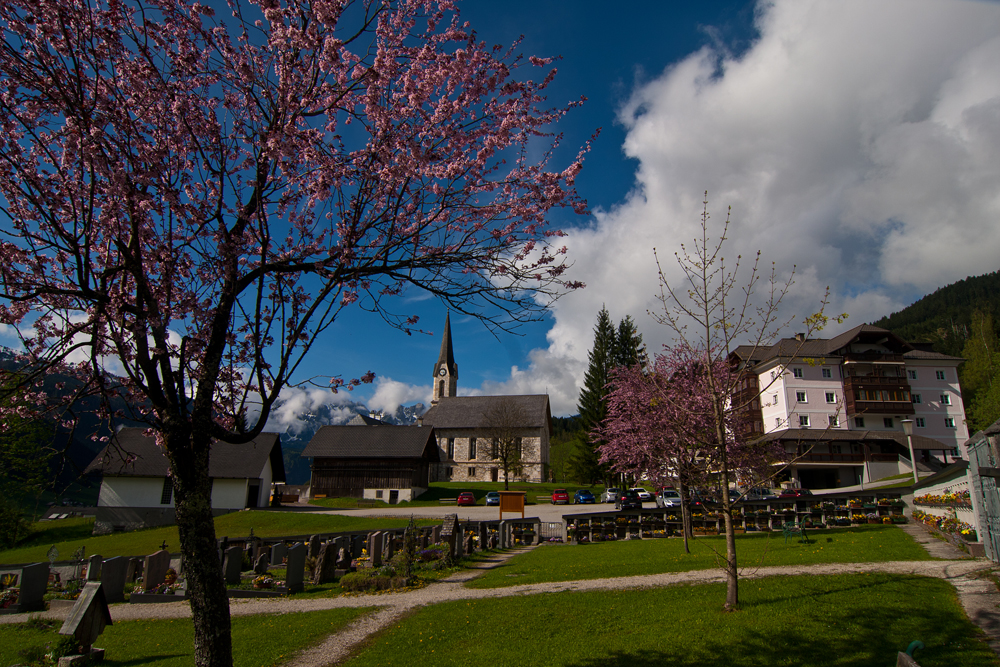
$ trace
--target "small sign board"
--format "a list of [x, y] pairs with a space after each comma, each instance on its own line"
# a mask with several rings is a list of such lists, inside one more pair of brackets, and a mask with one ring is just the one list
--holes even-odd
[[507, 491], [499, 491], [500, 501], [499, 507], [500, 519], [502, 520], [504, 512], [521, 512], [521, 518], [524, 518], [525, 492]]

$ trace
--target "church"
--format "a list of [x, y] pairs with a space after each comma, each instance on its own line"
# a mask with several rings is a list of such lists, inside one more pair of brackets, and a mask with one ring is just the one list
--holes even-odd
[[[547, 482], [549, 474], [549, 450], [552, 427], [548, 395], [478, 396], [457, 396], [458, 368], [454, 355], [449, 315], [446, 319], [439, 358], [433, 368], [431, 407], [420, 420], [421, 425], [433, 427], [438, 445], [438, 462], [431, 464], [430, 481], [467, 481], [490, 482], [504, 481], [504, 465], [498, 456], [496, 435], [499, 427], [512, 434], [520, 457], [515, 470], [511, 472], [509, 481]], [[505, 423], [497, 416], [502, 413], [516, 417], [517, 423]]]

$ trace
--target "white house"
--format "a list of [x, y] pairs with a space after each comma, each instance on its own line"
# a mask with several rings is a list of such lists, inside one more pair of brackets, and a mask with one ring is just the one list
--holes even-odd
[[[144, 428], [122, 428], [87, 468], [85, 472], [99, 472], [102, 476], [94, 534], [101, 534], [175, 523], [173, 486], [169, 473], [168, 461], [153, 437], [146, 436]], [[263, 433], [247, 444], [214, 443], [210, 454], [209, 471], [212, 487], [212, 509], [215, 516], [246, 508], [267, 506], [272, 483], [286, 481], [280, 439], [275, 433]]]

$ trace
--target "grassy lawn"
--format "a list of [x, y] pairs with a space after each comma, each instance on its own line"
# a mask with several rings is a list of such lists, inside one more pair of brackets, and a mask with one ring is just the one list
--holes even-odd
[[[621, 541], [579, 545], [565, 544], [544, 545], [514, 558], [467, 584], [476, 588], [489, 588], [554, 581], [565, 581], [689, 571], [717, 567], [715, 549], [724, 554], [725, 544], [723, 535], [691, 539], [691, 554], [684, 554], [682, 540], [674, 538]], [[902, 560], [932, 560], [925, 550], [897, 526], [868, 525], [855, 527], [807, 532], [809, 543], [801, 543], [791, 538], [786, 544], [780, 534], [737, 535], [737, 556], [741, 567], [856, 562], [880, 562]]]
[[959, 606], [954, 589], [945, 581], [911, 576], [873, 575], [841, 575], [837, 576], [772, 578], [742, 582], [740, 612], [721, 612], [726, 586], [718, 584], [645, 590], [562, 593], [437, 604], [418, 611], [378, 637], [348, 663], [349, 667], [403, 665], [519, 667], [530, 664], [575, 667], [705, 667], [812, 666], [879, 667], [896, 664], [896, 653], [918, 638], [927, 646], [915, 654], [922, 667], [1000, 665], [997, 658]]
[[[488, 482], [452, 482], [450, 483], [431, 483], [429, 489], [416, 500], [408, 502], [401, 502], [398, 506], [406, 507], [439, 506], [439, 500], [443, 498], [456, 498], [459, 492], [470, 491], [475, 495], [478, 504], [483, 505], [486, 493], [490, 491], [505, 491], [503, 482], [494, 483]], [[590, 487], [566, 483], [528, 483], [510, 482], [509, 491], [522, 491], [526, 493], [526, 503], [535, 505], [539, 496], [550, 496], [554, 489], [567, 489], [571, 496], [577, 489], [586, 488], [598, 496], [604, 491], [604, 487], [599, 485]], [[311, 504], [332, 508], [357, 507], [357, 500], [352, 498], [327, 498], [312, 500]], [[377, 501], [376, 506], [389, 507], [387, 503]]]
[[[240, 667], [256, 667], [282, 664], [298, 651], [318, 643], [370, 609], [336, 609], [319, 612], [236, 617], [232, 618], [233, 630], [234, 664]], [[160, 667], [187, 667], [193, 664], [193, 626], [189, 619], [118, 622], [106, 628], [95, 645], [107, 650], [104, 665], [135, 665], [152, 663]], [[17, 664], [23, 660], [21, 652], [53, 645], [59, 638], [57, 631], [62, 623], [58, 622], [46, 630], [24, 624], [0, 625], [0, 665]]]
[[[176, 526], [153, 528], [138, 531], [98, 536], [91, 535], [93, 519], [73, 518], [33, 524], [33, 533], [22, 546], [0, 552], [0, 564], [28, 563], [46, 561], [48, 549], [55, 543], [62, 560], [69, 559], [75, 550], [84, 545], [87, 555], [100, 554], [106, 558], [116, 556], [140, 556], [156, 552], [165, 541], [170, 551], [179, 552], [179, 538]], [[373, 518], [290, 512], [244, 511], [220, 516], [215, 519], [216, 534], [220, 537], [246, 537], [252, 527], [255, 535], [265, 537], [348, 531], [359, 531], [406, 527], [409, 518]], [[433, 525], [434, 520], [417, 521], [418, 525]]]

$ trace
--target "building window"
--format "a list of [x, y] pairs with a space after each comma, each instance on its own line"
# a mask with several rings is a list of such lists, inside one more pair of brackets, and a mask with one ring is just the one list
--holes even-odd
[[169, 476], [164, 478], [161, 494], [160, 505], [169, 505], [171, 502], [173, 489], [172, 480]]
[[807, 393], [804, 391], [796, 391], [796, 401], [800, 403], [807, 403]]
[[775, 427], [779, 429], [782, 425], [782, 421], [780, 417], [776, 417], [775, 420]]
[[863, 417], [855, 417], [854, 420], [855, 427], [860, 428], [864, 428], [865, 426], [865, 422]]
[[469, 459], [473, 460], [477, 458], [477, 441], [475, 437], [471, 437], [469, 440]]
[[955, 422], [954, 418], [945, 418], [945, 426], [948, 428], [955, 428]]
[[520, 459], [522, 455], [522, 438], [517, 436], [514, 440], [514, 446], [515, 458]]
[[491, 459], [497, 459], [499, 455], [499, 443], [497, 438], [493, 438], [491, 442]]
[[825, 392], [825, 398], [827, 403], [836, 403], [836, 396], [835, 392]]
[[887, 417], [883, 419], [884, 423], [885, 428], [893, 428], [893, 418], [889, 418]]
[[452, 477], [453, 473], [453, 469], [450, 467], [446, 467], [446, 476], [449, 481]]
[[939, 371], [935, 371], [936, 379], [941, 380], [945, 380], [945, 372], [942, 370], [937, 370]]
[[384, 491], [380, 489], [376, 490], [375, 491], [375, 498], [378, 499], [382, 499], [384, 496]]
[[830, 450], [832, 454], [841, 454], [842, 452], [842, 446], [840, 445], [830, 445]]
[[832, 378], [832, 370], [829, 368], [824, 368], [826, 367], [822, 368], [822, 377], [827, 379]]
[[940, 397], [941, 404], [944, 405], [951, 405], [950, 395], [946, 394], [942, 394]]
[[809, 415], [799, 415], [799, 426], [803, 428], [809, 427]]
[[924, 428], [925, 426], [925, 419], [920, 417], [916, 417], [918, 418], [915, 418], [915, 426], [919, 428]]
[[836, 415], [828, 415], [828, 422], [830, 427], [839, 427], [839, 417]]
[[914, 370], [907, 370], [907, 375], [908, 379], [912, 380], [916, 380], [917, 378], [917, 372]]
[[915, 404], [921, 404], [922, 402], [921, 395], [919, 394], [913, 394], [912, 397], [912, 402]]
[[449, 460], [454, 459], [454, 451], [455, 438], [448, 438], [447, 443], [447, 457]]
[[776, 375], [775, 371], [771, 371], [770, 374], [770, 378], [773, 382], [775, 380], [776, 376]]
[[795, 378], [797, 378], [801, 379], [803, 376], [803, 372], [801, 368], [793, 368], [792, 370], [794, 379]]
[[475, 478], [476, 474], [476, 468], [474, 467], [469, 467], [467, 473], [468, 478]]

